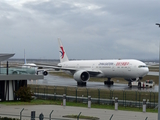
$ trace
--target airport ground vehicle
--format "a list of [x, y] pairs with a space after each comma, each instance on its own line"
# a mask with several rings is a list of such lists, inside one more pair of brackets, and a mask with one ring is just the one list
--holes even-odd
[[131, 83], [133, 87], [134, 86], [137, 86], [139, 88], [146, 88], [147, 87], [152, 88], [155, 84], [156, 83], [152, 80], [147, 80], [144, 82], [135, 81]]

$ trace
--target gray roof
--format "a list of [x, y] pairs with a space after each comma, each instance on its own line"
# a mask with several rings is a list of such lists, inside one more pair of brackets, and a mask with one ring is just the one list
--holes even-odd
[[15, 55], [16, 54], [0, 54], [0, 61], [2, 61], [6, 60]]

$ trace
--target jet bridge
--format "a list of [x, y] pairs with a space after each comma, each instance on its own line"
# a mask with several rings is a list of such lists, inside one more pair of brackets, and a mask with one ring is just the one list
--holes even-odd
[[18, 99], [15, 94], [14, 91], [17, 91], [20, 87], [25, 86], [27, 86], [27, 80], [33, 80], [42, 79], [45, 77], [42, 75], [36, 75], [34, 70], [33, 72], [33, 69], [31, 69], [25, 68], [27, 69], [21, 68], [8, 68], [8, 63], [7, 61], [7, 66], [6, 68], [2, 67], [1, 66], [1, 61], [7, 60], [8, 59], [14, 55], [15, 54], [0, 54], [0, 101], [7, 101], [16, 100], [14, 101], [18, 100]]
[[21, 75], [17, 74], [18, 75], [11, 75], [13, 74], [6, 75], [2, 74], [1, 76], [0, 74], [0, 101], [4, 101], [17, 100], [17, 96], [16, 98], [14, 91], [17, 91], [20, 87], [25, 86], [27, 86], [27, 80], [33, 80], [42, 79], [45, 77], [42, 75], [32, 75], [28, 74], [24, 75], [26, 74]]

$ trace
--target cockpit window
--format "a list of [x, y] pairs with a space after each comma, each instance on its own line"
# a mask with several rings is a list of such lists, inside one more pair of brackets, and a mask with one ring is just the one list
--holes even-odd
[[148, 67], [144, 65], [140, 65], [140, 66], [137, 67], [139, 68], [143, 68]]

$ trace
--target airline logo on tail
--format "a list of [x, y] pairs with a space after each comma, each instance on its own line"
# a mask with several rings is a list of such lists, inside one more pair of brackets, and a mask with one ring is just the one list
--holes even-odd
[[63, 47], [64, 46], [59, 47], [61, 48], [61, 51], [60, 51], [62, 59], [64, 58], [64, 54], [65, 54]]

